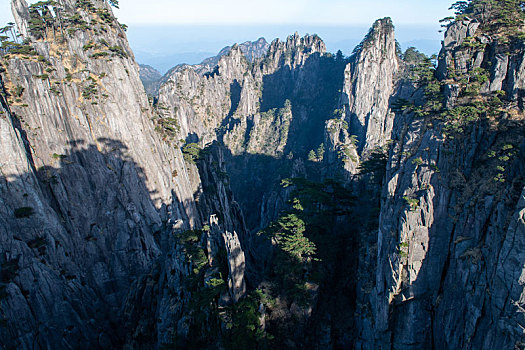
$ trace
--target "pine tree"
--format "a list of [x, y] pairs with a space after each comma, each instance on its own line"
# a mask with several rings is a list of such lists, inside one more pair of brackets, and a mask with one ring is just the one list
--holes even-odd
[[319, 161], [323, 161], [325, 151], [324, 144], [325, 143], [322, 143], [317, 150], [316, 154], [318, 162]]
[[308, 155], [308, 160], [311, 161], [316, 161], [316, 154], [314, 150], [311, 150]]

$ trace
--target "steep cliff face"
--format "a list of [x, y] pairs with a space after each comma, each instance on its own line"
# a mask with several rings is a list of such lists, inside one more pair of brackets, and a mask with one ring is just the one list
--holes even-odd
[[[153, 336], [152, 345], [170, 335], [154, 322], [156, 315], [169, 315], [169, 322], [177, 321], [173, 298], [166, 293], [171, 288], [175, 288], [189, 268], [179, 242], [173, 235], [202, 225], [205, 211], [194, 199], [200, 185], [199, 174], [184, 163], [180, 150], [161, 140], [151, 119], [158, 119], [151, 109], [139, 78], [138, 68], [121, 27], [114, 17], [107, 2], [66, 0], [29, 6], [22, 0], [13, 0], [12, 5], [17, 25], [27, 43], [15, 46], [2, 57], [1, 147], [2, 151], [1, 188], [3, 201], [0, 230], [1, 269], [0, 301], [3, 325], [0, 329], [0, 344], [8, 348], [32, 348], [37, 344], [42, 348], [112, 348], [121, 346], [127, 337], [140, 341], [123, 326], [124, 313], [132, 320], [140, 307], [124, 309], [126, 295], [140, 293], [150, 274], [167, 282], [149, 296], [149, 302], [161, 305], [160, 311], [154, 308], [141, 322], [153, 324], [151, 330], [159, 329], [159, 337]], [[236, 296], [242, 293], [242, 273], [234, 266]], [[228, 238], [229, 246], [240, 244], [226, 222], [219, 223], [234, 236]], [[223, 222], [234, 220], [226, 208], [221, 208]], [[240, 256], [231, 256], [227, 260], [238, 265]], [[224, 243], [221, 228], [216, 233]]]
[[376, 22], [367, 36], [360, 45], [360, 49], [356, 52], [354, 60], [345, 68], [345, 80], [343, 89], [342, 102], [346, 121], [348, 122], [351, 134], [357, 136], [359, 153], [370, 151], [376, 147], [384, 145], [390, 139], [394, 119], [389, 106], [390, 99], [394, 92], [394, 80], [399, 66], [393, 24], [389, 17]]
[[[135, 277], [149, 271], [151, 263], [161, 254], [159, 238], [165, 221], [172, 215], [183, 219], [190, 228], [194, 210], [192, 188], [185, 182], [172, 179], [172, 171], [185, 172], [177, 152], [163, 145], [152, 130], [148, 102], [141, 88], [136, 67], [122, 31], [114, 19], [103, 21], [101, 16], [111, 16], [108, 5], [100, 2], [79, 12], [83, 21], [94, 21], [93, 31], [78, 31], [64, 23], [62, 31], [72, 29], [69, 33], [25, 31], [30, 11], [24, 1], [14, 1], [13, 6], [18, 26], [32, 41], [35, 52], [31, 55], [9, 54], [3, 57], [7, 70], [3, 77], [3, 86], [11, 96], [2, 124], [3, 133], [10, 136], [1, 139], [3, 149], [22, 146], [16, 153], [19, 159], [3, 168], [4, 207], [2, 240], [4, 287], [6, 293], [2, 308], [7, 327], [2, 327], [2, 338], [6, 347], [29, 348], [36, 342], [43, 347], [84, 347], [89, 345], [112, 346], [119, 340], [112, 331], [118, 326], [121, 303]], [[66, 22], [77, 6], [71, 2], [63, 2], [62, 20]], [[106, 54], [97, 59], [92, 56], [97, 52]], [[106, 30], [104, 34], [94, 32]]]
[[[226, 321], [233, 304], [246, 295], [246, 272], [249, 266], [245, 255], [247, 234], [241, 210], [234, 200], [229, 185], [229, 179], [224, 168], [224, 157], [223, 148], [215, 144], [201, 151], [197, 158], [185, 161], [190, 179], [200, 185], [194, 196], [198, 212], [197, 220], [201, 223], [200, 228], [188, 230], [181, 219], [172, 219], [168, 221], [169, 233], [163, 237], [163, 257], [154, 262], [149, 273], [141, 276], [135, 281], [123, 304], [123, 312], [125, 348], [133, 349], [146, 347], [153, 348], [157, 346], [191, 348], [213, 345], [222, 346], [231, 331], [217, 326]], [[224, 310], [220, 318], [218, 306]]]
[[399, 92], [402, 79], [400, 79], [400, 62], [393, 24], [390, 18], [385, 18], [375, 22], [368, 34], [355, 50], [353, 56], [344, 71], [344, 79], [339, 108], [334, 115], [333, 119], [327, 120], [325, 128], [325, 142], [328, 146], [327, 161], [329, 168], [343, 170], [342, 174], [349, 180], [354, 179], [359, 172], [360, 158], [367, 159], [372, 151], [386, 145], [391, 138], [394, 116], [391, 110], [390, 102], [393, 96]]
[[[219, 138], [236, 154], [244, 152], [247, 145], [251, 143], [251, 147], [270, 148], [269, 153], [275, 155], [279, 146], [278, 142], [256, 142], [259, 136], [267, 137], [258, 132], [259, 122], [253, 122], [254, 117], [258, 120], [270, 118], [270, 122], [277, 122], [271, 114], [261, 116], [261, 112], [267, 112], [273, 108], [284, 108], [286, 97], [292, 98], [293, 89], [298, 90], [302, 88], [301, 84], [294, 84], [294, 80], [303, 80], [302, 76], [318, 73], [317, 55], [325, 53], [324, 43], [316, 35], [300, 38], [297, 34], [288, 38], [286, 42], [274, 40], [263, 60], [259, 59], [253, 64], [247, 59], [240, 46], [234, 45], [227, 54], [222, 56], [212, 71], [203, 70], [201, 65], [189, 66], [175, 70], [160, 89], [159, 96], [159, 105], [173, 113], [175, 118], [181, 121], [181, 136], [190, 140], [198, 140], [203, 145]], [[303, 67], [308, 59], [312, 60], [312, 67], [309, 72], [303, 72]], [[265, 84], [272, 85], [267, 88], [269, 96], [263, 96], [263, 88]], [[255, 126], [254, 135], [249, 134], [252, 128], [248, 124]], [[287, 137], [287, 129], [282, 137]]]
[[[203, 70], [201, 65], [175, 69], [160, 90], [158, 107], [165, 111], [167, 118], [180, 119], [180, 138], [203, 145], [217, 140], [226, 146], [225, 166], [231, 180], [231, 186], [245, 213], [249, 230], [263, 229], [287, 208], [292, 190], [280, 188], [281, 180], [288, 177], [305, 177], [317, 181], [336, 178], [349, 181], [356, 179], [361, 155], [365, 160], [375, 147], [384, 146], [391, 137], [393, 118], [388, 101], [399, 88], [396, 78], [399, 65], [393, 28], [390, 18], [375, 22], [368, 36], [350, 59], [326, 54], [323, 42], [316, 36], [291, 36], [284, 42], [277, 40], [272, 43], [265, 57], [251, 64], [236, 45], [221, 59], [214, 70]], [[339, 282], [309, 282], [304, 286], [313, 296], [306, 306], [288, 296], [277, 293], [278, 304], [266, 309], [267, 326], [283, 342], [285, 333], [295, 327], [295, 336], [288, 336], [287, 347], [303, 346], [309, 325], [315, 324], [316, 330], [307, 341], [312, 343], [348, 347], [356, 333], [354, 319], [347, 315], [354, 314], [355, 276], [369, 273], [369, 268], [360, 265], [358, 274], [346, 270], [356, 270], [357, 245], [355, 239], [358, 230], [341, 223], [351, 220], [358, 226], [374, 227], [366, 221], [372, 214], [351, 219], [344, 210], [336, 222], [338, 229], [326, 227], [327, 218], [322, 226], [327, 240], [340, 243], [338, 249], [320, 242], [326, 260], [318, 272]], [[279, 288], [267, 280], [267, 270], [280, 269], [272, 266], [276, 248], [252, 234], [245, 242], [248, 254], [257, 271], [248, 271], [249, 281], [265, 290]], [[369, 89], [364, 82], [371, 75], [377, 86]], [[365, 136], [359, 150], [357, 142], [357, 133]], [[338, 293], [332, 293], [339, 283], [344, 286]], [[364, 289], [372, 282], [367, 281], [358, 285]], [[337, 262], [333, 261], [334, 256], [346, 256]], [[368, 231], [361, 233], [363, 237], [373, 235]], [[356, 120], [362, 120], [363, 124], [355, 126]], [[363, 209], [370, 205], [363, 201]]]
[[[474, 16], [479, 20], [461, 19], [450, 25], [446, 33], [437, 73], [444, 92], [444, 112], [413, 113], [409, 108], [397, 114], [393, 134], [395, 138], [389, 156], [385, 185], [383, 189], [379, 230], [375, 310], [374, 315], [378, 344], [368, 347], [420, 349], [431, 348], [463, 348], [467, 349], [518, 348], [523, 345], [523, 239], [519, 236], [523, 230], [523, 179], [524, 135], [521, 97], [522, 65], [524, 54], [522, 43], [514, 41], [506, 42], [501, 34], [488, 33], [481, 16]], [[432, 91], [426, 89], [427, 100], [431, 100]]]
[[438, 65], [414, 50], [398, 53], [391, 19], [378, 20], [351, 58], [328, 54], [320, 37], [292, 35], [284, 41], [246, 43], [225, 49], [215, 61], [173, 69], [164, 79], [155, 107], [150, 105], [124, 34], [106, 1], [65, 0], [28, 6], [24, 0], [13, 0], [12, 7], [25, 43], [10, 43], [0, 58], [0, 347], [11, 348], [176, 348], [306, 348], [416, 349], [439, 348], [485, 349], [523, 347], [525, 320], [524, 262], [525, 242], [525, 130], [523, 126], [525, 63], [520, 21], [500, 20], [493, 7], [473, 6], [448, 27]]
[[[278, 187], [281, 179], [293, 175], [304, 174], [303, 164], [309, 150], [318, 148], [323, 141], [323, 131], [325, 120], [333, 113], [338, 101], [338, 91], [341, 87], [345, 60], [341, 57], [335, 58], [327, 53], [324, 44], [318, 36], [306, 36], [302, 38], [297, 33], [284, 41], [274, 40], [263, 57], [250, 62], [243, 53], [242, 46], [233, 46], [227, 55], [222, 56], [214, 70], [203, 70], [201, 65], [184, 67], [173, 71], [159, 91], [159, 107], [173, 118], [180, 120], [181, 138], [187, 142], [196, 142], [205, 145], [215, 140], [223, 141], [231, 154], [227, 156], [226, 167], [232, 179], [232, 188], [247, 216], [247, 222], [250, 229], [263, 228], [282, 210], [285, 200]], [[252, 193], [245, 197], [247, 186], [251, 188]], [[264, 172], [264, 168], [272, 168], [275, 172]]]

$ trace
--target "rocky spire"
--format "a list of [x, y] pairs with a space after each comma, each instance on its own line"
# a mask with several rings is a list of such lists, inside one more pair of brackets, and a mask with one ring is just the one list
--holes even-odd
[[389, 100], [394, 90], [394, 78], [399, 66], [396, 50], [396, 44], [394, 32], [394, 27], [390, 18], [385, 18], [376, 21], [366, 37], [358, 47], [352, 62], [348, 64], [345, 73], [345, 78], [342, 96], [342, 102], [345, 114], [345, 119], [350, 125], [350, 133], [357, 136], [359, 153], [365, 152], [377, 146], [382, 146], [390, 139], [393, 122], [393, 116], [390, 112], [389, 105]]

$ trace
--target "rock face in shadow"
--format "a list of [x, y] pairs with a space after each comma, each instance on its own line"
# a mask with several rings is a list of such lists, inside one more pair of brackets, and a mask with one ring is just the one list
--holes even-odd
[[[391, 19], [379, 19], [350, 58], [329, 54], [317, 35], [231, 46], [214, 60], [201, 65], [177, 67], [164, 78], [156, 105], [150, 105], [124, 32], [104, 0], [62, 0], [55, 4], [28, 5], [24, 0], [11, 1], [17, 25], [26, 42], [3, 50], [0, 60], [0, 347], [21, 349], [38, 348], [229, 348], [238, 330], [277, 331], [279, 346], [290, 348], [425, 349], [433, 348], [502, 349], [523, 347], [525, 320], [524, 262], [525, 246], [525, 137], [524, 118], [525, 50], [522, 42], [505, 38], [503, 32], [490, 32], [485, 12], [458, 19], [448, 27], [437, 67], [414, 52], [398, 53]], [[274, 266], [278, 242], [256, 234], [291, 206], [304, 209], [302, 202], [288, 203], [296, 185], [313, 198], [312, 203], [326, 215], [300, 228], [304, 244], [313, 225], [320, 260], [298, 254], [294, 273], [290, 290], [298, 295], [297, 301], [284, 292], [272, 301], [256, 299], [253, 294], [272, 289], [270, 275], [286, 272], [286, 266]], [[245, 307], [260, 321], [254, 326], [250, 317], [235, 319]], [[295, 177], [301, 180], [286, 188], [280, 187], [283, 179]], [[298, 218], [280, 223], [292, 226], [301, 222]]]
[[[397, 114], [394, 124], [394, 141], [389, 154], [385, 184], [383, 188], [379, 229], [375, 310], [374, 318], [378, 343], [365, 348], [404, 348], [409, 349], [444, 348], [483, 349], [520, 347], [523, 342], [523, 268], [524, 250], [520, 234], [523, 230], [523, 152], [525, 143], [520, 90], [524, 52], [522, 45], [504, 44], [488, 37], [476, 20], [457, 21], [448, 28], [436, 75], [444, 81], [444, 105], [449, 108], [443, 118], [427, 117], [406, 111]], [[503, 109], [473, 104], [467, 88], [454, 77], [484, 75], [477, 86], [471, 79], [470, 88], [480, 89], [476, 96], [501, 106], [494, 96], [506, 95]], [[469, 118], [467, 107], [479, 114]], [[466, 45], [466, 39], [481, 45]], [[451, 117], [460, 110], [459, 120]]]
[[[159, 90], [159, 106], [175, 119], [180, 120], [181, 137], [188, 142], [197, 142], [204, 145], [217, 140], [225, 144], [232, 156], [227, 156], [226, 167], [232, 179], [232, 188], [247, 216], [247, 223], [250, 229], [262, 228], [275, 218], [283, 206], [275, 199], [282, 196], [277, 185], [284, 177], [301, 174], [301, 169], [308, 152], [323, 143], [323, 134], [318, 131], [324, 129], [325, 120], [330, 117], [337, 106], [346, 62], [342, 57], [336, 58], [326, 52], [325, 44], [316, 36], [306, 36], [302, 38], [296, 33], [285, 41], [275, 40], [270, 44], [266, 55], [251, 62], [245, 56], [242, 46], [234, 45], [226, 55], [222, 56], [213, 70], [202, 71], [201, 66], [189, 66], [173, 71]], [[252, 195], [245, 196], [249, 178], [254, 185]], [[273, 174], [260, 170], [268, 166], [275, 170]], [[258, 161], [259, 156], [265, 157], [266, 161]]]
[[[139, 72], [123, 31], [105, 1], [58, 1], [51, 13], [48, 6], [38, 12], [21, 0], [13, 0], [12, 5], [18, 28], [28, 43], [24, 53], [11, 51], [2, 57], [0, 127], [1, 137], [1, 196], [3, 200], [0, 229], [0, 297], [1, 309], [0, 345], [7, 348], [34, 348], [35, 344], [42, 348], [119, 348], [126, 342], [143, 343], [136, 336], [140, 327], [124, 319], [134, 320], [141, 304], [124, 307], [125, 300], [148, 289], [144, 286], [155, 280], [156, 290], [140, 297], [144, 305], [158, 305], [142, 321], [152, 333], [148, 341], [153, 347], [169, 336], [167, 328], [180, 317], [181, 301], [166, 294], [168, 286], [157, 282], [166, 280], [183, 294], [180, 280], [187, 270], [184, 253], [177, 254], [177, 233], [202, 226], [201, 210], [194, 197], [200, 190], [201, 182], [197, 170], [187, 166], [179, 149], [162, 140], [163, 136], [154, 130], [157, 116], [150, 106], [139, 78]], [[28, 20], [44, 19], [46, 24], [41, 29], [28, 26]], [[227, 209], [221, 207], [222, 217], [232, 221]], [[231, 205], [229, 196], [220, 205]], [[159, 316], [170, 322], [156, 323]], [[215, 234], [222, 240], [221, 231]]]

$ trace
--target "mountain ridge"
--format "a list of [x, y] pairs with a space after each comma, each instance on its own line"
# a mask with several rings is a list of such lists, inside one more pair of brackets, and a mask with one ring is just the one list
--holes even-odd
[[[519, 348], [525, 343], [523, 299], [525, 151], [523, 100], [525, 65], [522, 25], [525, 16], [514, 0], [457, 2], [455, 18], [450, 18], [439, 58], [427, 57], [412, 48], [401, 53], [391, 18], [378, 19], [351, 57], [329, 53], [320, 36], [292, 34], [288, 38], [233, 45], [206, 64], [176, 67], [160, 81], [156, 98], [148, 98], [124, 30], [112, 13], [113, 0], [63, 0], [29, 5], [23, 0], [12, 0], [13, 12], [24, 42], [3, 37], [0, 59], [0, 261], [0, 346], [8, 348], [290, 348], [426, 349], [431, 348]], [[158, 74], [142, 66], [142, 76], [158, 78]]]

